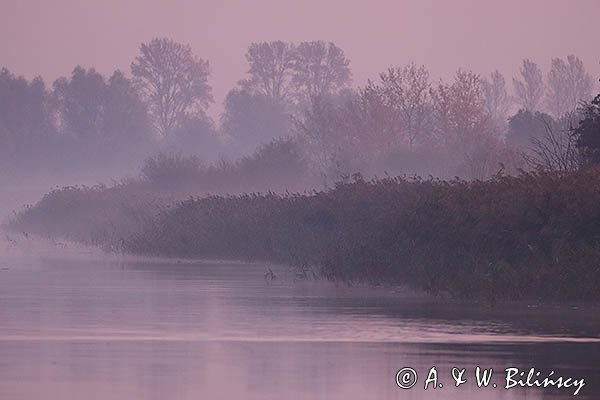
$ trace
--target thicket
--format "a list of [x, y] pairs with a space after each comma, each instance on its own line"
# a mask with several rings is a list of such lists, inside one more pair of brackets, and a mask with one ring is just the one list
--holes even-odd
[[600, 169], [568, 173], [525, 173], [516, 177], [499, 176], [487, 181], [448, 181], [399, 178], [366, 181], [358, 176], [351, 181], [339, 183], [334, 189], [306, 194], [253, 194], [188, 199], [177, 206], [163, 211], [125, 241], [125, 249], [134, 253], [179, 257], [218, 257], [276, 261], [313, 271], [331, 280], [349, 283], [356, 282], [408, 284], [435, 294], [448, 294], [460, 298], [496, 300], [529, 298], [552, 299], [598, 299], [600, 292]]

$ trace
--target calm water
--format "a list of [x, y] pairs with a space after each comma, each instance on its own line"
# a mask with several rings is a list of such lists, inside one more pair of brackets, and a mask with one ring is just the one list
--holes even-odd
[[[336, 287], [325, 283], [297, 282], [282, 269], [274, 269], [278, 279], [269, 285], [264, 281], [265, 265], [225, 263], [181, 263], [162, 261], [118, 261], [66, 253], [62, 256], [0, 257], [0, 399], [404, 399], [571, 399], [574, 389], [503, 388], [506, 367], [537, 368], [543, 378], [553, 369], [557, 375], [586, 379], [577, 398], [600, 399], [600, 321], [597, 310], [583, 307], [537, 307], [525, 304], [491, 309], [451, 302], [421, 299], [387, 289]], [[399, 389], [394, 380], [397, 370], [412, 366], [420, 376], [417, 385], [409, 390]], [[491, 381], [499, 387], [476, 388], [474, 367], [495, 368]], [[430, 368], [435, 365], [444, 388], [423, 390], [424, 381]], [[455, 389], [450, 373], [453, 366], [466, 368], [467, 383]]]

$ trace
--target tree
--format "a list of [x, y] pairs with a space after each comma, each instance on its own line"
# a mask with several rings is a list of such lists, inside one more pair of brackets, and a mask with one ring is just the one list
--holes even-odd
[[557, 58], [552, 59], [551, 68], [548, 75], [548, 91], [546, 100], [548, 108], [555, 118], [560, 118], [565, 114], [574, 111], [581, 101], [588, 101], [591, 97], [593, 81], [591, 77], [586, 71], [582, 61], [577, 57], [573, 55], [568, 55], [566, 63], [563, 59]]
[[505, 80], [502, 74], [497, 70], [490, 75], [490, 80], [484, 79], [481, 80], [481, 87], [484, 100], [485, 111], [497, 123], [505, 125], [508, 110], [511, 104], [510, 98], [507, 93]]
[[484, 101], [481, 89], [480, 79], [478, 75], [472, 72], [459, 70], [456, 75], [453, 84], [440, 83], [436, 89], [432, 92], [437, 116], [437, 128], [438, 133], [448, 146], [452, 142], [459, 143], [480, 131], [486, 121], [486, 116], [484, 108]]
[[185, 119], [171, 135], [160, 142], [159, 147], [161, 151], [165, 151], [187, 155], [195, 155], [200, 156], [204, 161], [215, 160], [221, 149], [220, 146], [213, 120], [204, 114], [188, 115]]
[[[130, 162], [146, 150], [150, 140], [151, 125], [146, 106], [134, 84], [119, 71], [114, 72], [108, 80], [93, 69], [87, 69], [77, 66], [69, 78], [63, 77], [55, 81], [53, 95], [60, 123], [60, 151], [70, 155], [70, 163], [76, 162], [79, 166], [95, 169], [109, 154], [113, 162]], [[56, 162], [62, 163], [60, 159]]]
[[60, 119], [60, 127], [63, 133], [69, 137], [87, 139], [100, 137], [103, 132], [103, 117], [106, 100], [106, 85], [103, 76], [92, 68], [88, 70], [78, 65], [73, 71], [70, 78], [62, 77], [56, 80], [53, 85], [53, 94], [58, 107]]
[[0, 125], [15, 139], [26, 139], [37, 136], [41, 136], [51, 129], [49, 96], [42, 79], [38, 77], [29, 82], [24, 78], [13, 75], [8, 69], [4, 68], [0, 70]]
[[580, 164], [576, 138], [572, 131], [572, 121], [575, 117], [575, 113], [569, 113], [557, 120], [553, 120], [551, 117], [541, 118], [541, 123], [545, 126], [541, 137], [532, 137], [531, 141], [531, 145], [527, 151], [523, 152], [523, 157], [528, 165], [536, 170], [568, 172], [578, 169]]
[[287, 136], [290, 132], [291, 124], [291, 119], [286, 112], [284, 105], [280, 103], [274, 103], [272, 99], [263, 94], [236, 88], [231, 90], [227, 95], [224, 104], [224, 111], [221, 117], [221, 128], [223, 133], [231, 137], [246, 151], [254, 150], [258, 145], [267, 143], [275, 138]]
[[483, 95], [479, 76], [472, 72], [459, 70], [452, 84], [440, 83], [436, 89], [432, 90], [436, 121], [436, 136], [439, 142], [454, 160], [449, 167], [470, 178], [483, 178], [498, 170], [502, 146], [499, 133], [485, 112]]
[[190, 46], [181, 44], [166, 38], [157, 38], [140, 46], [140, 54], [131, 65], [131, 72], [144, 90], [159, 133], [163, 136], [168, 136], [181, 125], [189, 114], [198, 113], [203, 113], [212, 100], [211, 89], [208, 83], [209, 63], [194, 55]]
[[127, 143], [131, 144], [149, 136], [148, 132], [150, 127], [146, 107], [133, 83], [119, 71], [115, 71], [108, 80], [92, 68], [88, 70], [79, 66], [74, 69], [70, 78], [63, 77], [56, 80], [53, 85], [54, 89], [53, 93], [61, 123], [62, 133], [69, 137], [92, 141], [123, 145]]
[[566, 115], [559, 119], [555, 119], [546, 113], [538, 112], [533, 113], [526, 110], [521, 110], [509, 119], [509, 127], [507, 137], [508, 142], [514, 144], [519, 151], [523, 159], [530, 168], [537, 170], [546, 170], [569, 171], [577, 168], [579, 162], [578, 158], [575, 138], [571, 132], [572, 119], [575, 115]]
[[544, 93], [544, 89], [543, 76], [537, 64], [527, 59], [525, 59], [520, 70], [522, 80], [513, 79], [513, 82], [517, 99], [523, 108], [534, 113], [537, 109]]
[[242, 88], [251, 93], [263, 95], [267, 99], [274, 105], [286, 105], [290, 100], [291, 90], [290, 85], [292, 76], [295, 53], [293, 44], [285, 43], [281, 41], [275, 41], [271, 42], [253, 43], [249, 46], [246, 57], [250, 67], [248, 71], [249, 78], [240, 82]]
[[431, 116], [432, 112], [431, 95], [431, 86], [429, 80], [429, 74], [427, 70], [424, 66], [416, 66], [413, 62], [403, 68], [389, 69], [388, 72], [380, 75], [381, 80], [387, 104], [397, 110], [400, 118], [400, 126], [402, 134], [407, 140], [410, 148], [413, 148], [419, 141], [423, 142], [424, 138], [428, 134], [431, 129]]
[[120, 71], [115, 71], [106, 83], [105, 92], [104, 114], [102, 121], [102, 129], [106, 138], [114, 144], [124, 145], [125, 144], [132, 145], [149, 139], [151, 130], [151, 123], [148, 115], [147, 108], [133, 82], [129, 79]]
[[348, 86], [351, 82], [351, 71], [349, 67], [350, 62], [345, 56], [343, 50], [332, 43], [325, 43], [321, 41], [301, 42], [296, 49], [293, 67], [294, 71], [293, 82], [295, 86], [300, 92], [302, 97], [311, 101], [319, 97], [329, 94], [334, 94], [341, 89]]
[[322, 96], [316, 97], [303, 109], [300, 118], [294, 118], [294, 128], [300, 144], [305, 151], [306, 157], [311, 166], [322, 178], [325, 185], [335, 182], [343, 176], [360, 170], [373, 153], [371, 148], [361, 145], [371, 137], [364, 134], [371, 133], [362, 129], [361, 116], [353, 107], [354, 103], [353, 94], [343, 92], [336, 96]]
[[600, 164], [600, 93], [592, 102], [582, 107], [583, 117], [574, 131], [577, 147], [580, 153], [584, 165], [596, 165]]
[[[38, 77], [30, 81], [14, 75], [8, 69], [4, 68], [0, 70], [0, 168], [7, 168], [10, 164], [13, 168], [18, 160], [27, 165], [30, 159], [40, 160], [40, 152], [47, 150], [49, 141], [54, 138], [55, 128], [52, 122], [52, 107], [49, 94], [42, 79]], [[8, 165], [2, 165], [4, 160]]]
[[507, 141], [521, 150], [525, 151], [530, 148], [534, 139], [540, 139], [546, 134], [546, 128], [548, 124], [552, 125], [556, 124], [550, 115], [538, 111], [534, 113], [525, 109], [521, 109], [514, 115], [509, 118], [507, 137]]
[[379, 75], [379, 81], [375, 83], [371, 81], [363, 88], [359, 90], [355, 108], [355, 114], [359, 115], [371, 143], [377, 143], [384, 148], [393, 151], [403, 147], [411, 149], [426, 142], [432, 127], [432, 110], [429, 74], [425, 67], [410, 64], [402, 68], [390, 68]]

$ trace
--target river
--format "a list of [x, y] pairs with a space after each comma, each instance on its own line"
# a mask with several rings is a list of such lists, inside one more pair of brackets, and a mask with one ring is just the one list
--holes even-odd
[[[201, 262], [122, 258], [83, 251], [51, 251], [33, 254], [22, 250], [17, 254], [7, 253], [0, 257], [0, 400], [25, 399], [130, 399], [570, 399], [576, 388], [505, 388], [506, 368], [514, 367], [526, 372], [535, 367], [542, 379], [554, 370], [554, 375], [585, 380], [577, 398], [600, 399], [600, 321], [598, 310], [587, 306], [541, 306], [523, 303], [490, 307], [416, 296], [399, 289], [337, 286], [324, 282], [298, 280], [295, 275], [284, 268], [255, 263]], [[396, 382], [396, 373], [407, 366], [418, 374], [417, 384], [410, 389], [401, 389]], [[475, 367], [494, 370], [488, 387], [477, 388]], [[451, 368], [463, 369], [467, 382], [456, 388]], [[269, 266], [277, 277], [272, 282], [264, 279]], [[423, 387], [428, 376], [431, 380], [427, 391]]]

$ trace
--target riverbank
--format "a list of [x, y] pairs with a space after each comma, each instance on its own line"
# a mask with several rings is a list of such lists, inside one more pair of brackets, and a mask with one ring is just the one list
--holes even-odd
[[[357, 177], [352, 182], [340, 183], [333, 189], [306, 194], [261, 194], [191, 198], [137, 219], [117, 243], [119, 249], [135, 254], [184, 258], [219, 258], [269, 261], [291, 265], [306, 273], [345, 283], [406, 284], [433, 294], [446, 294], [457, 298], [489, 301], [527, 299], [559, 301], [597, 301], [600, 294], [600, 170], [589, 170], [569, 174], [547, 173], [494, 178], [486, 181], [447, 181], [395, 178], [367, 181]], [[57, 217], [43, 200], [35, 206], [18, 215], [10, 224], [15, 229], [45, 230], [46, 234], [70, 236], [74, 240], [83, 233], [70, 231], [67, 224], [57, 225], [42, 219], [42, 215]]]

